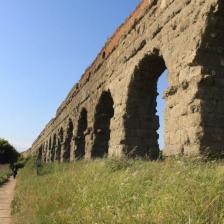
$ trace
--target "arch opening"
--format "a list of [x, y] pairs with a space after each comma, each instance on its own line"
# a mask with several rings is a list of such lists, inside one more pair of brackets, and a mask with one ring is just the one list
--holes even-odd
[[41, 145], [38, 150], [37, 157], [38, 160], [41, 161], [43, 160], [43, 145]]
[[94, 119], [94, 141], [92, 151], [92, 157], [94, 158], [98, 157], [102, 157], [106, 154], [108, 154], [109, 143], [110, 137], [110, 131], [111, 133], [110, 127], [111, 119], [114, 115], [114, 107], [113, 109], [114, 102], [110, 92], [108, 91], [104, 91], [106, 92], [103, 92], [96, 107], [96, 109]]
[[157, 98], [158, 94], [157, 92], [158, 80], [162, 73], [167, 69], [163, 57], [158, 55], [158, 53], [154, 54], [145, 56], [141, 62], [136, 67], [131, 80], [128, 91], [127, 108], [126, 107], [127, 112], [124, 118], [125, 135], [125, 139], [124, 143], [125, 153], [130, 156], [134, 156], [147, 157], [151, 159], [157, 159], [159, 155], [159, 143], [158, 141], [159, 137], [158, 130], [160, 125], [159, 122], [159, 117], [157, 114]]
[[61, 162], [61, 150], [64, 137], [64, 132], [63, 128], [60, 128], [58, 135], [58, 144], [56, 152], [56, 160], [59, 162]]
[[52, 146], [51, 141], [51, 137], [49, 138], [48, 149], [48, 155], [47, 158], [48, 156], [47, 161], [48, 162], [52, 161], [51, 160], [51, 148]]
[[47, 140], [44, 144], [44, 160], [43, 160], [46, 164], [47, 162], [47, 158], [48, 146], [48, 142]]
[[159, 128], [157, 131], [159, 135], [159, 137], [158, 142], [160, 150], [163, 151], [165, 145], [165, 141], [164, 137], [165, 137], [164, 131], [165, 111], [165, 107], [164, 90], [166, 90], [168, 87], [168, 69], [166, 69], [160, 76], [157, 83], [158, 94], [157, 99], [157, 114], [159, 118]]
[[55, 153], [56, 147], [56, 134], [54, 134], [53, 137], [52, 145], [51, 154], [51, 162], [54, 162], [55, 158], [56, 151]]
[[82, 159], [85, 155], [85, 143], [86, 145], [85, 137], [85, 133], [87, 129], [88, 125], [87, 116], [87, 111], [84, 107], [81, 112], [80, 117], [78, 121], [78, 126], [77, 135], [75, 141], [76, 139], [76, 147], [75, 154], [75, 158], [79, 160], [80, 159]]
[[67, 135], [65, 140], [64, 149], [64, 154], [63, 156], [64, 162], [68, 162], [70, 161], [71, 147], [71, 143], [73, 136], [73, 123], [71, 119], [69, 119], [67, 129]]

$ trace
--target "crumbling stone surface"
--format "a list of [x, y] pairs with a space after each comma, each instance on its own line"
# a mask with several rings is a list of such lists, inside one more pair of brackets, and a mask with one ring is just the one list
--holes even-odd
[[168, 69], [169, 73], [168, 77], [169, 87], [164, 91], [165, 105], [165, 145], [164, 152], [165, 156], [178, 155], [197, 155], [201, 154], [222, 155], [224, 151], [224, 43], [224, 4], [222, 0], [143, 0], [137, 8], [106, 44], [93, 63], [86, 71], [79, 83], [74, 86], [65, 100], [57, 110], [56, 117], [49, 122], [32, 146], [32, 153], [36, 154], [45, 162], [51, 162], [56, 161], [63, 162], [84, 158], [89, 159], [106, 155], [119, 157], [124, 154], [135, 156], [146, 156], [152, 159], [156, 159], [159, 153], [158, 136], [159, 119], [156, 113], [157, 81], [163, 70]]

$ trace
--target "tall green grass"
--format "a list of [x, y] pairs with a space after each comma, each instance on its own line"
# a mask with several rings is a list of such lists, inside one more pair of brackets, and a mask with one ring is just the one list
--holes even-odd
[[11, 174], [11, 171], [9, 165], [0, 165], [0, 185], [1, 185], [7, 181]]
[[135, 223], [152, 224], [172, 224], [176, 223], [181, 224], [189, 223], [196, 224], [220, 224], [224, 223], [224, 162], [203, 162], [199, 159], [191, 160], [179, 159], [171, 160], [164, 162], [150, 162], [138, 160], [105, 160], [83, 161], [72, 164], [52, 164], [44, 166], [39, 177], [36, 175], [35, 166], [31, 160], [19, 174], [17, 182], [16, 195], [13, 204], [14, 219], [16, 224], [90, 224], [112, 223], [129, 224]]

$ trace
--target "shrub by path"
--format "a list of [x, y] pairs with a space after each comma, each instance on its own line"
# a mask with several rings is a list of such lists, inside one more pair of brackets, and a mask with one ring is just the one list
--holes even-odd
[[14, 196], [14, 192], [15, 186], [16, 181], [11, 177], [8, 182], [7, 182], [3, 185], [0, 188], [0, 224], [10, 224], [12, 223], [11, 214], [11, 210], [10, 206]]
[[6, 165], [1, 165], [0, 163], [0, 186], [7, 181], [11, 174], [12, 173], [8, 164]]

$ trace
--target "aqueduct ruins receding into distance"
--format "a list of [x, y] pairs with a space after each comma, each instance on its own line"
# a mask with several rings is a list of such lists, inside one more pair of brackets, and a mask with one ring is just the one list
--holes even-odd
[[44, 162], [63, 161], [72, 161], [76, 159], [101, 157], [107, 154], [111, 156], [120, 156], [124, 154], [147, 156], [153, 159], [157, 158], [159, 151], [157, 130], [160, 125], [156, 113], [157, 81], [160, 75], [164, 70], [168, 69], [169, 73], [168, 77], [169, 87], [164, 93], [165, 101], [165, 145], [164, 154], [167, 156], [180, 154], [185, 155], [197, 155], [207, 153], [214, 155], [221, 155], [224, 151], [224, 0], [143, 0], [126, 21], [114, 34], [108, 41], [95, 60], [82, 77], [79, 83], [75, 85], [57, 111], [56, 117], [49, 122], [32, 146], [32, 152], [37, 153]]

